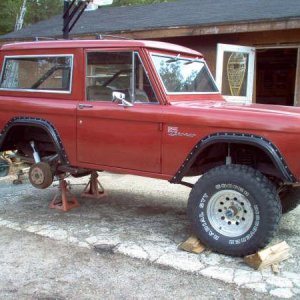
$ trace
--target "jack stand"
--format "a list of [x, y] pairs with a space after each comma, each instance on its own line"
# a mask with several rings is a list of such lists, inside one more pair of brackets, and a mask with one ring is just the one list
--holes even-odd
[[65, 212], [77, 207], [81, 207], [77, 199], [70, 191], [68, 187], [68, 185], [66, 181], [63, 177], [59, 177], [59, 191], [55, 196], [51, 203], [50, 202], [49, 208], [57, 209], [61, 210]]
[[86, 197], [98, 199], [104, 196], [106, 196], [106, 194], [103, 187], [100, 183], [98, 179], [97, 180], [98, 176], [97, 172], [92, 172], [89, 181], [81, 195], [82, 197]]

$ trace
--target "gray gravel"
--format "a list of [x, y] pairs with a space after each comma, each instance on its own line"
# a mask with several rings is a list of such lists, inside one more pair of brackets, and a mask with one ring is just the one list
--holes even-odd
[[84, 185], [77, 185], [87, 183], [87, 178], [72, 180], [72, 192], [77, 196], [81, 206], [66, 213], [49, 209], [48, 206], [57, 191], [57, 187], [51, 187], [45, 190], [37, 190], [33, 188], [26, 182], [21, 185], [14, 186], [10, 177], [0, 181], [0, 227], [13, 229], [22, 233], [33, 233], [38, 236], [46, 237], [64, 244], [92, 253], [95, 249], [102, 254], [108, 252], [118, 255], [123, 255], [144, 260], [148, 264], [175, 269], [181, 272], [187, 272], [196, 278], [217, 279], [227, 284], [233, 285], [237, 288], [259, 292], [263, 295], [276, 296], [282, 298], [300, 297], [300, 254], [298, 250], [300, 241], [300, 227], [299, 223], [300, 213], [300, 207], [283, 217], [280, 226], [279, 231], [272, 243], [284, 240], [291, 246], [291, 257], [280, 265], [280, 274], [274, 275], [269, 268], [260, 272], [256, 271], [245, 265], [242, 259], [230, 257], [206, 251], [199, 255], [184, 252], [177, 249], [178, 244], [186, 239], [190, 234], [190, 229], [186, 214], [186, 203], [190, 189], [183, 186], [173, 185], [161, 180], [148, 179], [134, 176], [105, 173], [101, 173], [100, 177], [108, 195], [98, 200], [79, 197]]
[[0, 299], [7, 299], [118, 299], [245, 299], [253, 299], [259, 297], [263, 299], [271, 299], [248, 290], [238, 289], [234, 286], [200, 276], [192, 275], [166, 268], [160, 268], [142, 261], [128, 258], [117, 254], [111, 255], [104, 253], [100, 254], [80, 247], [72, 246], [37, 235], [5, 228], [0, 228]]

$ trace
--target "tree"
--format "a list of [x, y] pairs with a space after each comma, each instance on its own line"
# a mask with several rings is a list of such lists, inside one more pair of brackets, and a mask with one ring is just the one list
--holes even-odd
[[22, 0], [1, 0], [0, 3], [0, 34], [4, 34], [14, 30], [15, 25], [16, 23], [16, 19], [19, 13], [20, 13], [20, 9], [22, 4]]
[[[24, 25], [32, 24], [49, 18], [55, 15], [62, 14], [64, 0], [27, 0], [26, 7], [26, 12], [24, 21]], [[13, 31], [15, 28], [17, 17], [20, 16], [21, 8], [24, 0], [0, 0], [0, 35]], [[113, 6], [138, 5], [142, 5], [173, 1], [175, 0], [114, 0]]]
[[15, 30], [19, 30], [22, 29], [24, 22], [24, 20], [27, 8], [27, 0], [23, 0], [23, 2], [21, 8], [20, 13], [17, 17], [16, 23], [15, 26]]
[[[63, 9], [63, 0], [27, 0], [26, 7], [26, 12], [24, 21], [24, 25], [32, 24], [42, 20], [47, 19], [54, 15], [61, 14]], [[23, 0], [0, 0], [0, 34], [4, 34], [13, 31], [15, 27], [18, 16], [20, 16]]]
[[55, 15], [62, 14], [63, 8], [63, 0], [28, 0], [27, 13], [26, 12], [25, 23], [28, 24], [32, 24], [49, 18]]

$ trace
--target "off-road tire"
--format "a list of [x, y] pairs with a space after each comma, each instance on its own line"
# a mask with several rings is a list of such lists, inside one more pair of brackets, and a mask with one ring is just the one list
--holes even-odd
[[234, 256], [243, 256], [254, 253], [261, 248], [266, 246], [277, 230], [282, 213], [281, 203], [275, 187], [265, 176], [255, 169], [245, 166], [232, 164], [214, 168], [209, 171], [200, 178], [193, 188], [190, 194], [188, 204], [188, 216], [191, 221], [193, 231], [203, 244], [212, 250], [221, 253]]
[[53, 174], [51, 170], [51, 168], [49, 164], [44, 162], [40, 162], [32, 165], [29, 170], [29, 179], [31, 184], [36, 188], [40, 189], [44, 189], [48, 187], [52, 184], [53, 180]]
[[282, 209], [282, 213], [287, 213], [293, 210], [297, 207], [300, 202], [300, 187], [286, 187], [286, 189], [279, 193], [279, 196], [281, 201]]

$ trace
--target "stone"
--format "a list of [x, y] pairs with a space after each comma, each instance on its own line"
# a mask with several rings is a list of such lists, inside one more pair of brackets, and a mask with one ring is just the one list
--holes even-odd
[[49, 229], [45, 229], [38, 232], [38, 234], [44, 236], [57, 240], [66, 240], [68, 236], [68, 234], [66, 230], [61, 229], [47, 228]]
[[283, 271], [285, 272], [282, 272], [282, 276], [287, 278], [291, 279], [294, 284], [297, 288], [300, 288], [300, 275], [292, 272]]
[[79, 242], [77, 245], [80, 247], [85, 248], [91, 248], [91, 246], [87, 243], [83, 242]]
[[148, 255], [144, 249], [138, 245], [134, 243], [124, 243], [122, 244], [121, 244], [117, 247], [114, 250], [115, 253], [118, 253], [126, 255], [134, 258], [143, 259], [147, 259], [148, 257]]
[[184, 271], [193, 273], [198, 271], [202, 269], [204, 266], [198, 259], [196, 255], [188, 253], [183, 253], [178, 251], [174, 252], [167, 253], [163, 255], [156, 260], [156, 263], [165, 266], [171, 267], [178, 270], [184, 270]]
[[94, 247], [95, 251], [99, 253], [107, 253], [114, 254], [114, 248], [117, 246], [114, 244], [107, 244], [103, 243], [101, 244], [95, 244]]
[[212, 253], [210, 253], [206, 255], [204, 254], [200, 256], [200, 261], [206, 264], [211, 266], [215, 266], [220, 264], [220, 255], [210, 252]]
[[270, 294], [277, 297], [281, 298], [285, 298], [287, 299], [293, 297], [294, 295], [291, 290], [292, 289], [286, 288], [276, 288], [278, 289], [274, 289], [270, 291]]
[[218, 279], [224, 281], [224, 282], [233, 283], [234, 269], [222, 267], [219, 267], [211, 266], [200, 271], [200, 274], [214, 279]]
[[293, 291], [292, 292], [295, 294], [300, 294], [300, 289], [299, 288], [295, 288], [291, 290]]
[[249, 271], [238, 269], [235, 272], [234, 277], [234, 281], [237, 285], [241, 286], [245, 284], [249, 284], [262, 282], [263, 280], [262, 276], [259, 272], [255, 271]]
[[92, 245], [96, 243], [97, 241], [97, 237], [96, 236], [92, 236], [90, 237], [89, 237], [85, 240], [87, 243]]
[[0, 226], [4, 226], [6, 227], [12, 222], [5, 220], [3, 220], [3, 218], [0, 222]]
[[78, 244], [79, 240], [75, 237], [71, 236], [68, 237], [68, 242], [72, 243], [73, 244]]
[[6, 224], [6, 227], [12, 229], [19, 231], [21, 231], [22, 230], [18, 223], [12, 222], [8, 222], [10, 223]]
[[266, 282], [271, 285], [281, 288], [292, 288], [293, 286], [293, 284], [291, 280], [290, 279], [279, 276], [271, 276], [267, 278], [266, 277]]
[[242, 287], [248, 288], [257, 292], [261, 293], [265, 293], [267, 292], [267, 288], [265, 283], [248, 283], [250, 284], [246, 284]]

